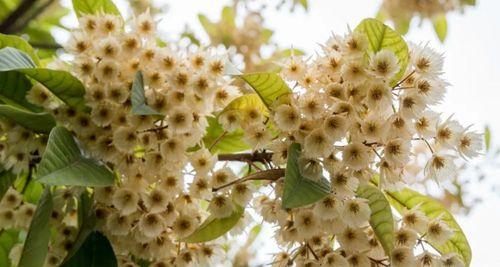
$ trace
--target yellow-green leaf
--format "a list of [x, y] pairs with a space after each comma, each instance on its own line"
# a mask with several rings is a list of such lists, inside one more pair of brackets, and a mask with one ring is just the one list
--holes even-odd
[[268, 116], [269, 112], [266, 106], [261, 99], [258, 94], [252, 93], [253, 94], [249, 94], [243, 95], [237, 98], [232, 101], [226, 106], [222, 112], [223, 113], [228, 111], [232, 111], [232, 110], [244, 112], [247, 110], [252, 109], [256, 109], [261, 112], [264, 116]]
[[430, 218], [435, 218], [442, 215], [441, 219], [450, 227], [455, 230], [454, 236], [447, 242], [441, 245], [430, 243], [434, 248], [442, 254], [451, 253], [453, 252], [458, 254], [463, 260], [468, 267], [470, 264], [472, 255], [470, 246], [465, 235], [451, 213], [447, 210], [443, 204], [434, 199], [430, 198], [410, 189], [405, 189], [397, 192], [388, 191], [386, 194], [393, 207], [397, 209], [400, 213], [404, 208], [409, 209], [419, 206], [418, 209], [422, 211], [427, 216]]
[[289, 87], [277, 73], [269, 72], [267, 73], [256, 73], [244, 74], [240, 76], [243, 79], [252, 87], [268, 108], [272, 107], [273, 103], [282, 96], [286, 95], [291, 93], [292, 91]]
[[363, 184], [358, 187], [357, 196], [361, 198], [367, 199], [371, 210], [370, 220], [370, 224], [372, 227], [378, 240], [381, 244], [387, 255], [390, 255], [394, 247], [395, 234], [394, 233], [394, 221], [390, 204], [382, 192], [375, 186], [368, 184]]
[[39, 64], [39, 59], [35, 51], [31, 45], [23, 39], [17, 36], [13, 35], [9, 35], [1, 34], [0, 32], [0, 50], [1, 48], [10, 47], [15, 48], [19, 50], [24, 52], [30, 56], [34, 63], [38, 66]]
[[433, 18], [433, 25], [435, 32], [439, 39], [442, 43], [445, 41], [447, 34], [447, 20], [445, 15], [443, 14]]
[[238, 205], [235, 205], [235, 209], [231, 215], [227, 217], [223, 218], [216, 218], [209, 216], [192, 234], [185, 238], [180, 241], [190, 243], [195, 243], [206, 242], [217, 238], [223, 235], [232, 229], [238, 222], [244, 213], [244, 208]]
[[491, 131], [489, 127], [490, 126], [485, 126], [484, 137], [484, 139], [486, 151], [489, 151], [491, 146]]
[[369, 50], [374, 53], [375, 53], [383, 49], [391, 50], [395, 54], [399, 61], [400, 70], [398, 74], [393, 78], [396, 82], [403, 76], [406, 71], [407, 66], [409, 61], [409, 54], [408, 47], [406, 43], [399, 33], [395, 31], [380, 21], [372, 18], [368, 18], [363, 20], [356, 28], [355, 31], [365, 33], [368, 39], [369, 43]]
[[121, 16], [120, 12], [114, 3], [110, 0], [72, 0], [74, 10], [77, 16], [79, 17], [85, 14], [97, 14], [102, 13], [116, 15]]

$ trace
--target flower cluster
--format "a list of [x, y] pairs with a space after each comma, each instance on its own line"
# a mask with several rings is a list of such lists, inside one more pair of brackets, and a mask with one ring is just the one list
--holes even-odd
[[[295, 85], [293, 94], [278, 100], [270, 116], [279, 132], [275, 135], [265, 116], [254, 116], [255, 108], [250, 108], [246, 111], [226, 112], [221, 115], [220, 121], [228, 131], [238, 127], [243, 127], [247, 142], [255, 149], [270, 148], [273, 152], [272, 162], [278, 166], [285, 164], [290, 143], [300, 143], [304, 151], [299, 161], [306, 177], [318, 181], [323, 175], [324, 169], [329, 174], [332, 194], [312, 206], [289, 211], [281, 209], [282, 181], [277, 182], [275, 198], [262, 197], [257, 200], [256, 204], [265, 220], [280, 225], [275, 236], [284, 247], [302, 243], [325, 252], [315, 258], [304, 256], [307, 249], [296, 251], [303, 256], [293, 257], [298, 262], [318, 263], [324, 260], [332, 263], [343, 257], [354, 266], [370, 266], [370, 262], [380, 258], [374, 251], [382, 249], [367, 226], [370, 215], [370, 208], [365, 200], [355, 196], [359, 184], [372, 182], [373, 174], [379, 174], [381, 188], [396, 189], [406, 184], [405, 178], [411, 175], [406, 169], [414, 159], [412, 151], [420, 142], [426, 144], [428, 157], [423, 171], [426, 177], [438, 182], [446, 180], [456, 171], [455, 160], [458, 156], [467, 159], [477, 156], [482, 145], [481, 136], [462, 126], [450, 117], [444, 119], [430, 109], [443, 99], [447, 83], [441, 78], [443, 61], [442, 56], [427, 46], [412, 45], [410, 53], [410, 65], [405, 69], [401, 69], [398, 58], [392, 51], [384, 49], [365, 57], [369, 45], [365, 34], [353, 32], [343, 37], [335, 34], [323, 47], [323, 54], [310, 62], [304, 58], [293, 56], [282, 64], [281, 74], [285, 80]], [[435, 238], [425, 228], [440, 227], [440, 243], [450, 237], [450, 231], [440, 219], [436, 219], [417, 230], [429, 238]], [[326, 237], [334, 235], [338, 246], [337, 252], [333, 252]], [[276, 263], [285, 264], [292, 256], [288, 254], [279, 254]], [[411, 266], [394, 262], [400, 257], [392, 257], [394, 266]], [[408, 249], [408, 253], [413, 253], [413, 249]]]
[[[122, 266], [137, 266], [132, 259], [146, 259], [153, 266], [209, 266], [220, 261], [224, 253], [221, 246], [215, 242], [188, 243], [184, 241], [208, 218], [215, 219], [228, 218], [248, 205], [256, 208], [263, 220], [276, 226], [275, 239], [284, 252], [277, 254], [273, 266], [285, 266], [295, 263], [299, 266], [413, 266], [417, 261], [422, 266], [432, 266], [439, 261], [445, 266], [463, 266], [462, 259], [454, 254], [438, 256], [427, 250], [424, 243], [442, 244], [454, 235], [454, 230], [441, 217], [427, 218], [417, 207], [403, 213], [397, 227], [395, 248], [390, 256], [386, 254], [369, 223], [372, 212], [368, 200], [357, 196], [358, 186], [374, 183], [385, 189], [399, 189], [415, 171], [407, 169], [416, 161], [414, 150], [421, 144], [427, 146], [426, 162], [421, 171], [429, 180], [444, 181], [456, 171], [455, 161], [459, 158], [468, 159], [478, 155], [482, 145], [480, 135], [462, 126], [451, 117], [445, 119], [430, 109], [442, 100], [448, 84], [442, 78], [443, 57], [427, 46], [412, 45], [409, 58], [402, 58], [389, 49], [370, 53], [368, 39], [364, 33], [350, 32], [344, 36], [335, 35], [323, 46], [323, 52], [313, 59], [293, 55], [281, 63], [281, 75], [288, 84], [293, 85], [292, 93], [281, 96], [268, 110], [260, 103], [227, 108], [242, 93], [225, 76], [225, 56], [208, 49], [183, 51], [158, 44], [155, 34], [156, 25], [147, 11], [125, 26], [121, 18], [110, 14], [84, 15], [79, 19], [80, 28], [73, 32], [65, 47], [72, 57], [71, 71], [84, 85], [88, 112], [71, 107], [54, 98], [46, 88], [37, 85], [29, 92], [28, 100], [50, 112], [58, 123], [74, 132], [84, 151], [113, 169], [117, 177], [115, 186], [94, 188], [94, 209], [98, 229], [109, 239]], [[11, 122], [3, 122], [0, 152], [6, 168], [18, 173], [32, 170], [29, 164], [36, 164], [44, 150], [46, 135], [33, 133]], [[56, 187], [52, 224], [61, 232], [51, 243], [46, 266], [57, 266], [71, 248], [75, 239], [75, 203], [81, 189], [69, 187]], [[326, 182], [331, 192], [315, 203], [291, 209], [283, 209], [284, 167], [289, 160], [289, 148], [295, 142], [301, 146], [298, 163], [301, 175], [313, 183]], [[0, 228], [27, 227], [35, 210], [31, 204], [25, 204], [17, 190], [10, 189], [0, 203]], [[212, 148], [234, 130], [242, 133], [244, 141], [253, 149], [253, 153], [222, 155], [213, 154]], [[139, 115], [133, 108], [132, 85], [139, 74], [144, 77], [145, 106], [156, 112], [151, 115]], [[256, 173], [239, 179], [231, 166], [216, 163], [230, 160], [245, 161]], [[218, 120], [224, 132], [206, 148], [204, 140], [209, 123]], [[274, 182], [271, 192], [257, 189], [251, 180], [268, 180]], [[249, 217], [245, 212], [231, 232], [238, 233], [246, 227]], [[241, 42], [251, 48], [252, 33], [245, 30]], [[11, 251], [13, 263], [18, 261], [19, 247]], [[421, 253], [415, 257], [418, 246], [422, 247]], [[249, 27], [261, 24], [248, 21]]]

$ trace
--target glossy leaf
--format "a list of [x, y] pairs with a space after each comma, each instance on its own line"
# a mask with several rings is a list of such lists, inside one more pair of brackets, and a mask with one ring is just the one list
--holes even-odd
[[180, 241], [190, 243], [195, 243], [206, 242], [217, 238], [223, 235], [232, 229], [238, 222], [244, 213], [244, 208], [235, 204], [236, 208], [230, 216], [223, 218], [216, 218], [209, 216], [192, 234], [185, 238]]
[[9, 47], [17, 49], [24, 52], [34, 61], [35, 65], [39, 66], [39, 60], [37, 56], [35, 51], [31, 45], [23, 39], [18, 36], [2, 34], [0, 32], [0, 49], [2, 48]]
[[439, 15], [432, 19], [434, 29], [436, 34], [441, 42], [443, 43], [445, 41], [447, 34], [447, 29], [448, 29], [446, 16], [444, 15]]
[[365, 33], [368, 39], [369, 43], [369, 50], [374, 53], [375, 53], [383, 49], [387, 49], [394, 52], [399, 61], [400, 70], [398, 74], [393, 77], [394, 81], [398, 81], [402, 77], [406, 71], [407, 66], [409, 61], [409, 52], [408, 47], [406, 43], [399, 33], [395, 31], [378, 20], [370, 18], [364, 20], [356, 27], [355, 31]]
[[114, 3], [110, 0], [72, 0], [74, 10], [78, 17], [79, 17], [85, 14], [97, 14], [102, 13], [116, 15], [121, 16], [120, 12]]
[[8, 47], [0, 50], [0, 72], [11, 71], [16, 71], [22, 73], [39, 82], [43, 85], [64, 102], [70, 106], [82, 111], [88, 110], [85, 105], [84, 94], [85, 96], [85, 89], [82, 83], [68, 72], [64, 71], [41, 68], [36, 68], [36, 66], [28, 54], [16, 49]]
[[326, 178], [322, 177], [317, 182], [304, 176], [298, 162], [301, 151], [300, 144], [294, 143], [290, 145], [288, 152], [288, 156], [285, 174], [285, 179], [282, 200], [282, 206], [286, 209], [295, 208], [315, 203], [323, 198], [330, 193], [331, 188], [329, 182]]
[[112, 185], [114, 182], [114, 174], [105, 166], [92, 159], [84, 158], [71, 133], [63, 127], [59, 126], [53, 129], [50, 133], [47, 146], [37, 170], [38, 182], [53, 185], [95, 186], [95, 187]]
[[288, 86], [277, 73], [268, 72], [270, 73], [256, 73], [244, 74], [240, 76], [243, 79], [252, 87], [268, 108], [280, 97], [284, 95], [290, 94], [292, 91]]
[[52, 116], [52, 115], [44, 112], [40, 113], [36, 113], [23, 109], [8, 105], [0, 105], [0, 116], [7, 118], [28, 129], [32, 130], [39, 133], [49, 133], [52, 128], [55, 127], [56, 123]]
[[371, 210], [370, 220], [370, 224], [372, 227], [378, 240], [381, 244], [387, 255], [390, 255], [394, 247], [395, 238], [394, 229], [394, 219], [392, 213], [390, 204], [383, 193], [375, 186], [368, 184], [363, 184], [358, 187], [357, 196], [361, 198], [367, 199]]
[[442, 254], [455, 252], [462, 258], [468, 267], [470, 264], [472, 255], [470, 246], [465, 235], [451, 213], [447, 210], [443, 204], [434, 199], [430, 198], [410, 189], [406, 189], [396, 192], [386, 192], [389, 200], [393, 206], [400, 212], [405, 208], [410, 209], [419, 206], [418, 209], [430, 218], [435, 218], [442, 215], [442, 220], [450, 227], [455, 230], [455, 235], [448, 241], [441, 245], [432, 244], [434, 248]]
[[53, 206], [52, 196], [49, 187], [47, 187], [44, 192], [39, 202], [28, 231], [21, 255], [20, 261], [17, 267], [39, 267], [43, 266], [47, 254], [50, 237], [50, 222]]
[[142, 73], [140, 71], [135, 74], [133, 83], [132, 88], [131, 96], [132, 108], [132, 114], [137, 115], [163, 115], [150, 107], [146, 103], [146, 99], [144, 89], [144, 82]]
[[15, 71], [7, 71], [5, 72], [0, 72], [0, 102], [5, 104], [21, 108], [26, 108], [32, 111], [42, 111], [42, 108], [36, 106], [30, 103], [26, 100], [26, 96], [27, 92], [31, 89], [33, 85], [31, 81], [22, 73]]
[[89, 235], [81, 246], [75, 254], [66, 262], [61, 265], [61, 267], [117, 267], [118, 265], [116, 257], [112, 247], [108, 239], [104, 235], [99, 232], [94, 231]]
[[16, 179], [16, 175], [13, 174], [9, 171], [2, 168], [4, 167], [0, 167], [0, 200], [1, 200], [7, 191], [12, 185], [15, 179]]
[[[232, 153], [239, 152], [251, 149], [243, 140], [244, 133], [242, 129], [238, 129], [232, 132], [227, 133], [221, 138], [218, 141], [212, 148], [212, 152], [225, 153]], [[209, 147], [222, 135], [224, 131], [222, 127], [215, 117], [207, 117], [208, 125], [205, 136], [204, 136], [203, 140], [205, 147]]]

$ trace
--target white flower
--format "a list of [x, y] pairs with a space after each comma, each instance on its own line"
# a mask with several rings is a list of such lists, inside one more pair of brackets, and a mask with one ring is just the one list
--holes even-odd
[[324, 220], [337, 218], [338, 217], [340, 212], [339, 212], [342, 208], [342, 204], [340, 200], [335, 196], [331, 194], [327, 196], [315, 204], [313, 210], [316, 216]]
[[415, 257], [413, 253], [413, 249], [408, 247], [397, 247], [392, 251], [391, 256], [391, 261], [392, 265], [390, 266], [399, 267], [405, 267], [414, 266], [415, 264]]
[[299, 127], [300, 123], [300, 114], [296, 108], [291, 105], [279, 105], [275, 110], [274, 117], [273, 117], [277, 127], [281, 130], [285, 132], [293, 131], [295, 130]]
[[483, 148], [483, 135], [473, 132], [468, 131], [464, 131], [458, 138], [458, 144], [457, 149], [460, 155], [464, 158], [472, 158], [477, 156], [480, 155], [480, 152]]
[[446, 148], [451, 149], [455, 148], [457, 144], [459, 138], [461, 134], [464, 130], [462, 126], [456, 121], [451, 119], [451, 115], [447, 120], [437, 125], [436, 134], [435, 139], [436, 137], [436, 142]]
[[418, 209], [419, 207], [417, 206], [409, 210], [404, 210], [402, 214], [402, 221], [405, 226], [418, 232], [423, 234], [426, 230], [428, 222], [428, 219], [423, 212]]
[[382, 49], [370, 58], [370, 67], [373, 75], [379, 78], [390, 80], [399, 70], [398, 60], [392, 51], [386, 49]]
[[292, 55], [290, 58], [286, 59], [286, 61], [285, 62], [281, 64], [283, 68], [281, 69], [281, 73], [287, 81], [288, 80], [300, 80], [305, 73], [307, 68], [306, 69], [307, 65], [301, 57]]
[[144, 214], [140, 219], [138, 223], [138, 226], [141, 232], [146, 236], [152, 238], [159, 236], [164, 230], [164, 226], [163, 221], [160, 215], [155, 213], [151, 213], [147, 214]]
[[341, 246], [345, 249], [349, 251], [363, 251], [369, 248], [369, 242], [368, 237], [364, 231], [360, 228], [354, 228], [350, 226], [346, 226], [343, 230], [338, 236], [338, 240]]
[[371, 152], [368, 147], [361, 143], [351, 143], [342, 149], [342, 158], [344, 163], [351, 168], [355, 170], [360, 170], [366, 167], [370, 162], [372, 158]]
[[344, 116], [338, 115], [331, 115], [327, 117], [326, 117], [323, 123], [323, 129], [326, 134], [332, 141], [336, 141], [342, 138], [345, 134], [347, 130], [348, 124], [348, 122]]
[[329, 267], [349, 267], [349, 263], [348, 262], [340, 253], [336, 252], [330, 252], [329, 254], [325, 255], [325, 256], [322, 260], [322, 265], [320, 266]]
[[450, 253], [442, 256], [442, 257], [440, 260], [443, 267], [465, 267], [465, 265], [460, 258], [456, 253]]
[[395, 244], [396, 246], [400, 246], [409, 247], [409, 248], [414, 247], [417, 241], [418, 237], [418, 233], [410, 228], [403, 227], [401, 228], [395, 232]]
[[136, 211], [139, 198], [138, 194], [131, 190], [126, 188], [120, 188], [114, 192], [112, 200], [113, 205], [117, 208], [122, 215], [127, 215], [132, 213]]
[[431, 242], [438, 245], [442, 244], [449, 240], [455, 234], [454, 232], [445, 222], [441, 220], [441, 216], [439, 216], [439, 217], [430, 221], [427, 226], [427, 229], [425, 238]]
[[304, 156], [315, 158], [328, 156], [332, 151], [332, 143], [330, 139], [322, 128], [314, 130], [307, 135], [304, 141]]
[[414, 67], [416, 72], [419, 74], [427, 76], [435, 76], [441, 74], [443, 66], [443, 55], [436, 52], [427, 45], [423, 46], [412, 45], [411, 50], [411, 62]]
[[212, 198], [212, 199], [209, 204], [208, 209], [209, 210], [211, 215], [212, 215], [216, 218], [224, 218], [230, 216], [233, 212], [235, 208], [230, 198], [224, 195], [217, 195]]
[[331, 174], [331, 178], [332, 190], [335, 193], [340, 197], [350, 197], [354, 196], [354, 193], [357, 188], [359, 183], [358, 179], [353, 176], [343, 172], [339, 172]]
[[367, 224], [370, 218], [371, 210], [367, 203], [367, 200], [358, 198], [354, 198], [356, 199], [351, 199], [344, 201], [343, 208], [341, 213], [341, 217], [345, 222], [348, 225], [359, 227], [363, 226]]
[[253, 151], [264, 148], [271, 140], [272, 136], [270, 131], [268, 130], [264, 124], [255, 124], [251, 125], [248, 125], [245, 130], [244, 140], [251, 146]]
[[439, 118], [439, 114], [429, 110], [425, 110], [421, 115], [416, 118], [415, 119], [414, 123], [414, 127], [416, 131], [421, 137], [426, 138], [434, 137], [436, 134], [437, 123]]
[[424, 252], [417, 256], [416, 263], [417, 261], [417, 267], [442, 267], [442, 265], [439, 261], [437, 255], [431, 254], [430, 252], [426, 251], [424, 251]]
[[407, 141], [399, 138], [389, 140], [385, 143], [384, 152], [384, 158], [388, 163], [397, 167], [402, 167], [408, 163], [410, 159], [410, 143]]
[[442, 181], [455, 177], [456, 171], [457, 173], [457, 168], [454, 162], [454, 157], [450, 155], [446, 154], [438, 153], [434, 153], [428, 161], [425, 166], [424, 173], [425, 177], [429, 179], [433, 179], [437, 182]]

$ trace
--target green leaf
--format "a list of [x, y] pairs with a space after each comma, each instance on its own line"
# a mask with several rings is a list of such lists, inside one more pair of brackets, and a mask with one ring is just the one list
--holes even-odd
[[299, 165], [298, 160], [300, 156], [301, 150], [300, 144], [294, 143], [289, 146], [288, 152], [287, 167], [286, 165], [284, 188], [282, 200], [282, 205], [284, 209], [296, 208], [314, 203], [322, 199], [329, 194], [331, 190], [329, 182], [326, 178], [322, 177], [318, 181], [314, 181], [308, 178], [303, 176], [301, 168]]
[[367, 199], [371, 210], [370, 223], [374, 231], [377, 238], [378, 239], [387, 255], [390, 255], [394, 247], [395, 236], [394, 231], [394, 220], [393, 218], [390, 204], [382, 192], [375, 186], [367, 184], [363, 184], [358, 187], [357, 196], [361, 198]]
[[463, 0], [464, 3], [471, 6], [475, 6], [476, 4], [476, 0]]
[[49, 187], [47, 187], [44, 192], [39, 202], [33, 218], [30, 225], [25, 242], [18, 267], [39, 267], [43, 266], [48, 249], [50, 234], [50, 218], [52, 213], [53, 205], [51, 193]]
[[132, 107], [132, 114], [137, 115], [163, 115], [156, 111], [151, 107], [147, 106], [146, 101], [144, 89], [144, 82], [142, 72], [138, 71], [135, 75], [132, 87], [131, 97]]
[[44, 112], [42, 113], [36, 113], [23, 109], [8, 105], [0, 105], [0, 115], [9, 119], [26, 128], [34, 131], [40, 133], [49, 133], [52, 128], [55, 127], [56, 123], [52, 116], [49, 114]]
[[445, 207], [445, 206], [438, 201], [410, 189], [405, 189], [397, 192], [387, 191], [386, 194], [394, 208], [401, 212], [404, 208], [411, 209], [417, 206], [424, 214], [430, 218], [435, 218], [442, 215], [441, 219], [450, 227], [455, 230], [455, 235], [448, 241], [441, 245], [431, 244], [436, 250], [443, 254], [455, 252], [461, 257], [468, 267], [470, 264], [472, 255], [470, 246], [465, 235], [453, 216]]
[[244, 213], [244, 208], [238, 205], [235, 205], [235, 209], [231, 215], [227, 217], [223, 218], [216, 218], [209, 216], [192, 234], [185, 238], [181, 240], [182, 242], [193, 243], [207, 242], [208, 241], [213, 240], [223, 235], [233, 228], [238, 222]]
[[232, 28], [236, 27], [235, 20], [235, 16], [236, 16], [235, 12], [233, 8], [228, 6], [225, 6], [222, 11], [221, 14], [221, 19], [224, 24], [228, 27]]
[[366, 18], [356, 27], [355, 31], [365, 33], [368, 39], [369, 43], [369, 50], [374, 53], [375, 53], [383, 49], [387, 49], [394, 52], [399, 61], [400, 70], [398, 74], [393, 77], [395, 83], [403, 76], [406, 71], [407, 66], [409, 61], [409, 54], [408, 47], [406, 43], [399, 33], [395, 31], [378, 20], [370, 18]]
[[112, 247], [108, 239], [104, 235], [99, 232], [94, 231], [87, 237], [85, 241], [77, 252], [66, 262], [61, 265], [61, 267], [117, 267], [118, 265], [117, 260]]
[[[212, 152], [225, 153], [232, 153], [239, 152], [251, 149], [243, 140], [244, 133], [242, 129], [238, 129], [230, 133], [226, 133], [222, 138], [220, 138], [216, 145], [212, 147]], [[203, 141], [206, 147], [210, 147], [223, 133], [224, 131], [221, 125], [215, 117], [207, 117], [208, 125]]]
[[90, 234], [94, 231], [96, 223], [96, 219], [94, 211], [92, 207], [93, 203], [93, 195], [86, 191], [85, 190], [80, 197], [78, 209], [78, 233], [76, 237], [73, 245], [71, 249], [67, 254], [63, 262], [62, 266], [73, 257], [79, 250], [87, 239]]
[[2, 167], [0, 167], [1, 171], [0, 172], [0, 200], [1, 200], [7, 191], [12, 185], [15, 179], [16, 179], [16, 175], [12, 174], [10, 171], [6, 170]]
[[82, 155], [80, 150], [71, 133], [63, 127], [59, 126], [54, 128], [50, 133], [47, 146], [37, 170], [38, 182], [53, 185], [95, 186], [95, 187], [112, 185], [114, 182], [114, 174], [105, 165], [101, 164], [94, 160], [86, 158]]
[[213, 36], [216, 36], [218, 31], [217, 28], [216, 24], [215, 24], [208, 19], [205, 15], [199, 13], [198, 18], [200, 22], [200, 23], [204, 29], [207, 34], [211, 39], [215, 37]]
[[279, 98], [284, 95], [290, 94], [292, 91], [288, 86], [281, 78], [277, 73], [267, 72], [269, 73], [256, 73], [244, 74], [240, 76], [243, 79], [252, 87], [269, 109], [275, 101]]
[[97, 14], [102, 13], [116, 15], [121, 16], [120, 12], [114, 3], [110, 0], [72, 0], [74, 10], [77, 16], [79, 17], [85, 14]]
[[268, 108], [267, 107], [261, 99], [259, 95], [254, 93], [250, 93], [252, 94], [246, 94], [236, 98], [229, 103], [224, 109], [221, 113], [221, 114], [228, 111], [238, 111], [243, 112], [249, 109], [256, 109], [261, 112], [264, 116], [268, 116], [269, 112]]
[[31, 89], [33, 85], [31, 81], [22, 73], [14, 71], [8, 71], [6, 72], [0, 72], [0, 102], [9, 105], [19, 107], [26, 108], [32, 111], [40, 111], [43, 109], [32, 104], [27, 101], [26, 96], [27, 92]]
[[37, 67], [39, 64], [39, 60], [37, 56], [35, 51], [28, 42], [21, 38], [17, 36], [13, 35], [9, 35], [1, 34], [0, 32], [0, 48], [11, 47], [17, 49], [26, 53], [34, 62]]
[[491, 146], [491, 131], [489, 127], [490, 126], [485, 126], [484, 137], [484, 139], [486, 151], [489, 151]]
[[9, 254], [13, 246], [19, 242], [18, 238], [19, 234], [19, 230], [15, 229], [9, 229], [7, 230], [3, 230], [0, 234], [0, 266], [5, 267], [10, 267], [11, 263], [9, 258]]
[[447, 34], [447, 20], [445, 14], [434, 17], [432, 21], [435, 32], [439, 39], [442, 43], [445, 41]]
[[8, 47], [0, 50], [0, 72], [11, 71], [16, 71], [22, 73], [39, 82], [43, 85], [68, 105], [82, 111], [88, 110], [85, 104], [84, 96], [85, 94], [85, 89], [82, 83], [76, 78], [66, 71], [46, 69], [44, 68], [36, 68], [35, 64], [27, 54], [19, 50]]

